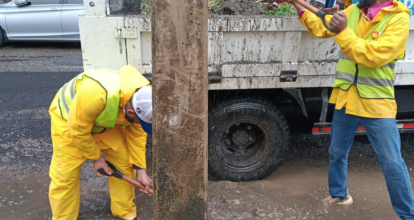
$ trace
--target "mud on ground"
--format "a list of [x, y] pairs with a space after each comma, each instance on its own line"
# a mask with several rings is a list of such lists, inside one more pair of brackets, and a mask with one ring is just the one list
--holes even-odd
[[[240, 183], [232, 182], [220, 182], [210, 181], [208, 187], [208, 220], [259, 220], [317, 219], [328, 220], [334, 219], [341, 220], [364, 220], [368, 219], [383, 220], [399, 220], [392, 209], [382, 174], [377, 166], [368, 169], [363, 165], [368, 158], [363, 157], [350, 162], [348, 184], [350, 192], [354, 199], [354, 204], [348, 207], [340, 206], [326, 207], [319, 201], [328, 195], [327, 180], [327, 162], [322, 160], [288, 159], [285, 164], [269, 177], [264, 180]], [[43, 220], [52, 218], [47, 196], [49, 181], [47, 174], [47, 167], [37, 172], [26, 175], [18, 175], [5, 179], [0, 179], [0, 219], [15, 220], [26, 219]], [[82, 169], [81, 194], [81, 202], [79, 220], [86, 220], [95, 219], [116, 220], [110, 213], [110, 201], [107, 188], [106, 177], [97, 179], [92, 172], [92, 163], [86, 162]], [[153, 219], [152, 207], [153, 208], [152, 198], [136, 191], [136, 201], [138, 212], [138, 219], [143, 220]]]
[[[348, 185], [355, 202], [351, 207], [324, 207], [319, 200], [328, 195], [327, 178], [329, 137], [314, 138], [310, 133], [293, 132], [288, 156], [284, 164], [275, 172], [265, 180], [239, 183], [209, 181], [208, 192], [208, 220], [230, 220], [239, 219], [243, 220], [262, 219], [282, 220], [291, 219], [329, 219], [343, 220], [347, 219], [364, 220], [368, 219], [389, 220], [398, 219], [391, 207], [383, 176], [367, 138], [363, 136], [356, 137], [350, 156]], [[41, 220], [50, 219], [51, 215], [47, 194], [49, 182], [48, 171], [52, 150], [49, 117], [47, 110], [54, 95], [63, 84], [74, 77], [77, 73], [0, 73], [0, 219], [15, 220], [28, 219]], [[110, 202], [107, 187], [106, 178], [97, 178], [92, 171], [92, 164], [88, 161], [82, 168], [80, 220], [100, 219], [112, 220], [110, 212]], [[402, 153], [411, 176], [413, 176], [414, 147], [414, 135], [404, 134], [401, 136], [402, 146]], [[144, 220], [153, 219], [151, 198], [136, 192], [139, 219]], [[149, 167], [151, 164], [151, 146], [149, 141], [147, 154]]]

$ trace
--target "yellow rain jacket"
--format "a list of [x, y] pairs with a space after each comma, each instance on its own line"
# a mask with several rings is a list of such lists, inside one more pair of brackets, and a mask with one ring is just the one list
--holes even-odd
[[348, 8], [351, 4], [352, 6], [352, 0], [345, 0], [343, 1], [344, 5], [344, 9]]
[[125, 117], [124, 107], [138, 88], [149, 85], [149, 81], [142, 76], [133, 66], [125, 66], [119, 70], [121, 88], [120, 95], [120, 101], [118, 111], [118, 115], [116, 123], [119, 126], [127, 126], [121, 129], [111, 129], [100, 134], [92, 134], [91, 130], [94, 124], [94, 119], [101, 113], [105, 106], [106, 96], [105, 90], [96, 82], [90, 79], [85, 78], [77, 82], [75, 89], [78, 94], [72, 102], [70, 109], [68, 121], [68, 128], [74, 143], [76, 147], [70, 146], [62, 146], [63, 150], [77, 157], [93, 160], [99, 159], [100, 155], [100, 148], [96, 143], [102, 141], [116, 152], [121, 143], [120, 137], [123, 137], [119, 132], [124, 132], [129, 152], [131, 157], [129, 161], [131, 165], [135, 165], [141, 168], [146, 168], [145, 152], [147, 134], [143, 130], [139, 124], [129, 124]]
[[[370, 21], [363, 13], [357, 24], [357, 34], [349, 26], [338, 34], [327, 31], [323, 26], [322, 21], [312, 13], [306, 10], [299, 20], [312, 35], [319, 38], [327, 38], [334, 37], [335, 42], [340, 46], [342, 51], [345, 55], [356, 63], [371, 68], [377, 68], [389, 63], [405, 51], [409, 32], [409, 11], [404, 4], [396, 0], [394, 0], [391, 6], [385, 7]], [[355, 86], [351, 86], [350, 90], [344, 91], [338, 88], [334, 88], [329, 102], [335, 104], [335, 108], [339, 110], [346, 106], [346, 113], [362, 117], [377, 118], [395, 118], [397, 111], [397, 106], [395, 100], [391, 99], [364, 99], [359, 96]], [[375, 41], [368, 41], [363, 39], [386, 14], [388, 12], [396, 13], [388, 23], [385, 28], [381, 36]], [[355, 3], [344, 10], [345, 14], [349, 16], [353, 7], [357, 7]], [[329, 25], [332, 16], [326, 16], [326, 20]]]
[[[53, 100], [49, 110], [51, 118], [51, 130], [53, 146], [53, 154], [49, 174], [52, 181], [49, 188], [49, 199], [53, 215], [53, 220], [76, 220], [79, 214], [80, 192], [80, 176], [82, 164], [88, 159], [95, 160], [100, 158], [102, 151], [106, 159], [114, 164], [120, 171], [131, 178], [135, 178], [136, 173], [132, 167], [134, 165], [146, 169], [146, 163], [145, 156], [147, 135], [139, 124], [130, 124], [125, 118], [124, 107], [137, 89], [150, 84], [133, 66], [125, 66], [119, 70], [120, 87], [119, 102], [115, 127], [100, 134], [91, 134], [95, 119], [104, 109], [106, 102], [106, 93], [104, 89], [98, 82], [86, 77], [76, 82], [75, 89], [76, 94], [71, 103], [67, 122], [60, 114], [58, 100], [59, 92]], [[134, 203], [134, 186], [118, 178], [108, 177], [109, 192], [111, 199], [111, 211], [113, 215], [127, 220], [131, 220], [136, 217], [136, 207]]]

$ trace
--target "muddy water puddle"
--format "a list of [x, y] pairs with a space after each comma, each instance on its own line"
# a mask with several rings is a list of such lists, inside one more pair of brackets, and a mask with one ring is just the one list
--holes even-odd
[[326, 207], [319, 201], [329, 195], [327, 184], [327, 163], [312, 161], [312, 166], [305, 161], [291, 160], [286, 163], [276, 172], [263, 181], [243, 183], [221, 182], [209, 182], [209, 212], [210, 219], [226, 220], [235, 219], [273, 219], [277, 220], [298, 219], [324, 219], [328, 220], [333, 219], [338, 220], [361, 219], [374, 219], [395, 220], [399, 219], [394, 213], [389, 200], [384, 179], [380, 170], [369, 171], [360, 167], [350, 167], [348, 185], [350, 192], [354, 199], [354, 205], [347, 207], [338, 206]]
[[[354, 205], [347, 207], [338, 206], [326, 207], [319, 201], [328, 195], [327, 180], [327, 163], [323, 161], [290, 159], [266, 180], [240, 183], [210, 181], [208, 189], [208, 220], [228, 220], [273, 219], [277, 220], [298, 219], [330, 219], [341, 220], [356, 219], [397, 220], [398, 218], [392, 209], [383, 176], [378, 167], [374, 166], [369, 169], [350, 163], [348, 186], [354, 199]], [[0, 177], [0, 219], [10, 220], [31, 219], [52, 219], [48, 201], [48, 191], [49, 179], [46, 168], [44, 171], [22, 177]], [[79, 220], [104, 219], [110, 220], [114, 219], [110, 213], [110, 201], [105, 178], [96, 178], [90, 169], [86, 168], [82, 175], [82, 193]], [[144, 220], [153, 219], [152, 206], [152, 198], [142, 194], [136, 191], [136, 200], [139, 219]]]

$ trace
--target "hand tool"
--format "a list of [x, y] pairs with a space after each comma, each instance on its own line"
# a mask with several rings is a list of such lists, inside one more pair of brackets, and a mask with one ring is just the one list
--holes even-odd
[[[113, 171], [111, 175], [110, 175], [103, 170], [103, 168], [99, 169], [98, 172], [106, 176], [112, 176], [123, 180], [143, 190], [145, 190], [145, 187], [141, 184], [135, 180], [125, 175], [121, 172], [111, 163], [107, 161], [106, 162], [109, 168]], [[154, 190], [150, 189], [148, 191], [150, 195], [153, 195], [153, 191]]]
[[[336, 8], [327, 8], [321, 9], [321, 10], [306, 2], [302, 0], [295, 0], [296, 4], [297, 3], [311, 12], [321, 19], [324, 26], [328, 31], [333, 32], [327, 24], [325, 20], [325, 16], [328, 14], [333, 14], [338, 12], [340, 10]], [[282, 3], [284, 1], [282, 0], [257, 0], [256, 3], [262, 3], [266, 2], [268, 5], [268, 6], [274, 3], [274, 2], [278, 3]]]

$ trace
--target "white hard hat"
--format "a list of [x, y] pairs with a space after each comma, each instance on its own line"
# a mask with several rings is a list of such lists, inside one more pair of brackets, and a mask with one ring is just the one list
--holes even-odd
[[152, 134], [152, 87], [150, 86], [146, 86], [141, 88], [136, 92], [135, 92], [132, 98], [132, 104], [133, 108], [139, 119], [142, 127], [145, 132], [149, 134]]

